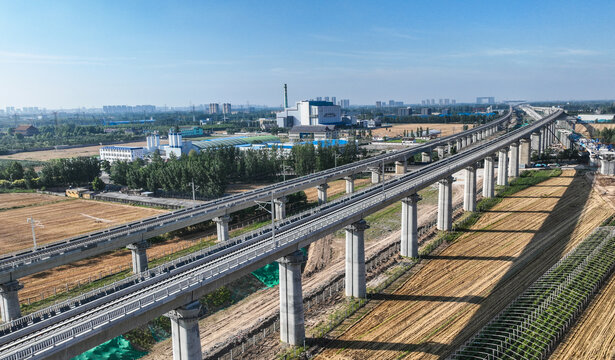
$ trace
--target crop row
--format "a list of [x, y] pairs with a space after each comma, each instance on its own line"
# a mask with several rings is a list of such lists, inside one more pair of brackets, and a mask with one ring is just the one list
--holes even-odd
[[587, 304], [593, 295], [615, 268], [615, 227], [601, 227], [595, 230], [588, 237], [553, 266], [463, 346], [449, 358], [454, 359], [543, 359], [549, 354]]

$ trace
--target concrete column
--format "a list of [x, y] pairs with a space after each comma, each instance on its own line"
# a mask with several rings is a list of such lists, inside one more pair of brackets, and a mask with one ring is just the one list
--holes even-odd
[[472, 138], [471, 136], [467, 136], [466, 139], [467, 144], [470, 145], [472, 144]]
[[432, 161], [431, 150], [427, 152], [422, 152], [422, 162], [425, 163], [430, 163]]
[[438, 216], [437, 229], [440, 230], [447, 231], [451, 230], [452, 226], [452, 184], [453, 180], [452, 175], [446, 178], [439, 181], [438, 211]]
[[524, 167], [528, 167], [530, 165], [531, 161], [531, 141], [528, 139], [520, 139], [519, 165]]
[[452, 142], [448, 142], [447, 145], [447, 154], [450, 154], [448, 155], [452, 154], [453, 143]]
[[381, 180], [381, 169], [379, 168], [370, 168], [371, 176], [371, 182], [372, 184], [376, 184], [380, 182]]
[[306, 260], [302, 251], [296, 251], [279, 259], [279, 283], [280, 305], [280, 338], [282, 342], [292, 345], [303, 345], [305, 337], [304, 316], [301, 277], [301, 264]]
[[476, 211], [476, 166], [470, 166], [465, 169], [464, 194], [464, 200], [463, 207], [464, 211]]
[[497, 185], [504, 186], [508, 185], [508, 148], [504, 148], [499, 150], [498, 155], [498, 170]]
[[346, 244], [345, 267], [345, 292], [346, 296], [351, 296], [357, 298], [365, 298], [366, 294], [365, 258], [364, 241], [364, 231], [370, 227], [367, 224], [363, 219], [346, 227]]
[[536, 152], [539, 156], [541, 153], [541, 137], [540, 132], [535, 132], [531, 134], [531, 148], [532, 152]]
[[456, 147], [458, 153], [462, 148], [462, 139], [458, 138], [457, 140], [456, 138]]
[[346, 193], [349, 194], [354, 192], [354, 180], [352, 176], [347, 176], [349, 177], [344, 177], [346, 188]]
[[216, 222], [217, 228], [217, 233], [218, 241], [221, 242], [226, 241], [229, 239], [229, 235], [228, 224], [230, 220], [230, 216], [226, 215], [218, 217], [217, 217], [212, 220]]
[[483, 197], [490, 198], [494, 197], [494, 162], [493, 157], [489, 156], [485, 158], [484, 164], [483, 187]]
[[418, 257], [418, 235], [417, 228], [418, 224], [417, 219], [417, 204], [420, 199], [420, 197], [415, 193], [402, 200], [401, 239], [400, 252], [402, 256], [411, 257]]
[[445, 154], [444, 152], [445, 148], [443, 146], [439, 146], [436, 148], [438, 156], [439, 159], [443, 159]]
[[328, 187], [329, 187], [327, 183], [325, 183], [317, 186], [318, 202], [319, 205], [323, 204], [327, 202], [327, 191]]
[[401, 175], [405, 174], [407, 171], [407, 160], [403, 160], [405, 161], [396, 161], [395, 164], [395, 170], [396, 174]]
[[511, 177], [515, 178], [519, 176], [519, 144], [517, 143], [513, 143], [510, 145], [509, 168], [508, 175]]
[[472, 135], [472, 143], [476, 143], [478, 140], [477, 135], [478, 134], [474, 133]]
[[147, 270], [148, 268], [148, 261], [146, 251], [148, 245], [147, 241], [140, 241], [142, 242], [130, 244], [126, 247], [131, 250], [132, 258], [133, 273], [138, 274]]
[[14, 280], [0, 285], [0, 316], [4, 322], [8, 322], [12, 321], [21, 317], [20, 306], [18, 296], [18, 291], [22, 289], [23, 285], [16, 280]]
[[466, 148], [468, 145], [467, 140], [467, 136], [466, 138], [465, 136], [461, 138], [462, 144], [462, 148]]
[[275, 212], [274, 210], [275, 218], [276, 220], [280, 220], [285, 218], [286, 216], [286, 203], [288, 202], [288, 198], [284, 196], [284, 197], [279, 198], [274, 200], [274, 204]]
[[488, 137], [488, 132], [487, 130], [483, 130], [482, 133], [482, 138], [485, 139]]
[[200, 301], [195, 301], [189, 304], [165, 314], [171, 321], [173, 360], [202, 360], [202, 352], [199, 329], [198, 318], [201, 306]]

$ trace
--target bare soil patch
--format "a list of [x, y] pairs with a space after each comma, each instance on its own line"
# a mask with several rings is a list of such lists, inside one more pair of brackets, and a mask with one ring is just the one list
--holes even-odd
[[[456, 123], [454, 124], [441, 124], [419, 123], [413, 123], [411, 124], [396, 124], [391, 127], [387, 128], [380, 128], [372, 130], [373, 136], [386, 136], [390, 137], [403, 136], [404, 131], [413, 131], [416, 133], [418, 128], [422, 127], [424, 131], [427, 128], [441, 131], [441, 135], [442, 137], [458, 133], [463, 131], [463, 124]], [[467, 125], [471, 128], [473, 125]]]
[[565, 171], [563, 175], [520, 192], [504, 200], [481, 218], [474, 227], [475, 232], [465, 234], [438, 255], [430, 259], [408, 280], [338, 338], [330, 341], [318, 358], [324, 359], [392, 359], [402, 357], [416, 359], [432, 359], [444, 357], [463, 343], [563, 255], [613, 212], [597, 194], [590, 190], [591, 184], [582, 177], [574, 177], [574, 171]]
[[[1, 155], [0, 159], [20, 160], [43, 161], [47, 161], [52, 159], [65, 158], [70, 158], [84, 156], [90, 156], [99, 155], [100, 145], [95, 145], [93, 146], [88, 146], [65, 149], [23, 152], [7, 155]], [[146, 141], [139, 141], [130, 143], [116, 144], [119, 146], [130, 146], [141, 147], [146, 146]]]
[[11, 209], [18, 207], [38, 206], [39, 205], [52, 203], [67, 200], [61, 197], [51, 195], [35, 193], [4, 193], [0, 195], [0, 210]]

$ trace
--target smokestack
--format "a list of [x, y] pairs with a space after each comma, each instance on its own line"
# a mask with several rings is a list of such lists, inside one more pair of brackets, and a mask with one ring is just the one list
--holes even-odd
[[284, 109], [288, 108], [288, 103], [287, 88], [287, 84], [284, 84]]

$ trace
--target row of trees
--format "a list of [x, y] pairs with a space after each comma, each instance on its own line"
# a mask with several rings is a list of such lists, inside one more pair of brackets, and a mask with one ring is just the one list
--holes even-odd
[[17, 161], [9, 162], [0, 166], [0, 188], [6, 188], [31, 189], [45, 187], [68, 186], [75, 186], [88, 184], [97, 179], [100, 174], [100, 164], [98, 159], [90, 157], [80, 157], [69, 159], [58, 159], [52, 160], [46, 163], [38, 174], [32, 166], [24, 167]]
[[605, 128], [603, 129], [594, 131], [592, 135], [595, 138], [599, 138], [602, 143], [611, 144], [615, 144], [615, 128]]

